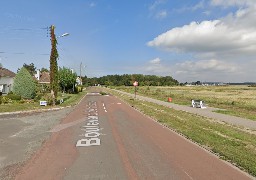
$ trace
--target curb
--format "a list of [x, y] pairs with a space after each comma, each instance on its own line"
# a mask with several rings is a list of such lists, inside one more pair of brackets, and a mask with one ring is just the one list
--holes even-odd
[[71, 106], [68, 106], [64, 107], [59, 107], [55, 108], [43, 109], [30, 110], [26, 111], [20, 111], [8, 112], [0, 113], [0, 116], [5, 115], [9, 115], [22, 114], [29, 113], [40, 112], [55, 111], [60, 110], [66, 108], [73, 107]]

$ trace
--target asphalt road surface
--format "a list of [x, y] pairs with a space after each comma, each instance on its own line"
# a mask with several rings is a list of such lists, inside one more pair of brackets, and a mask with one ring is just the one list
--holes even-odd
[[89, 93], [81, 102], [78, 106], [63, 119], [60, 124], [55, 126], [50, 132], [52, 133], [48, 140], [44, 142], [42, 146], [25, 164], [17, 173], [15, 179], [22, 180], [24, 179], [29, 180], [41, 179], [45, 180], [56, 179], [74, 180], [93, 179], [121, 180], [130, 179], [159, 179], [164, 180], [175, 179], [203, 179], [234, 179], [241, 180], [253, 178], [237, 168], [228, 163], [221, 160], [217, 157], [172, 131], [162, 126], [153, 120], [143, 115], [118, 99], [112, 96], [103, 96], [97, 93]]

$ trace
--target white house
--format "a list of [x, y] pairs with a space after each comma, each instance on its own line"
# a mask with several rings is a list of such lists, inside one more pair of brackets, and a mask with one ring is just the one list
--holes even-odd
[[77, 77], [76, 81], [76, 85], [82, 85], [82, 78], [78, 77]]
[[16, 74], [9, 70], [2, 67], [0, 67], [0, 92], [3, 92], [1, 93], [6, 94], [10, 92], [11, 91], [12, 91], [13, 86], [14, 78]]

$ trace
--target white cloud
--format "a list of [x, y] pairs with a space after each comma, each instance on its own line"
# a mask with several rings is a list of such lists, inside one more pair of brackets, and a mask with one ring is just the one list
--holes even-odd
[[149, 61], [151, 65], [152, 64], [160, 64], [161, 60], [160, 58], [156, 58], [154, 59]]
[[222, 6], [226, 7], [231, 6], [239, 6], [237, 7], [246, 6], [251, 6], [255, 5], [255, 0], [211, 0], [211, 5], [218, 6]]
[[193, 11], [191, 12], [196, 11], [200, 9], [204, 9], [205, 7], [205, 2], [206, 1], [202, 0], [196, 4], [192, 6], [185, 6], [179, 9], [176, 8], [172, 11], [182, 13], [189, 11]]
[[165, 18], [167, 15], [167, 11], [166, 10], [162, 10], [156, 14], [156, 18], [161, 19]]
[[187, 61], [176, 64], [173, 70], [177, 76], [176, 79], [184, 80], [187, 78], [203, 76], [206, 80], [209, 79], [217, 81], [223, 77], [227, 81], [252, 81], [252, 80], [256, 81], [256, 76], [253, 72], [253, 67], [255, 66], [256, 54], [256, 28], [255, 24], [256, 10], [255, 0], [212, 0], [211, 4], [215, 6], [220, 6], [224, 7], [231, 6], [238, 6], [238, 11], [231, 13], [222, 18], [214, 20], [207, 20], [200, 22], [196, 22], [194, 21], [181, 27], [176, 27], [158, 36], [151, 41], [147, 43], [148, 46], [155, 47], [161, 50], [166, 50], [172, 53], [187, 54], [192, 54], [194, 61]]
[[149, 17], [152, 17], [159, 20], [167, 17], [168, 13], [167, 10], [163, 9], [163, 4], [164, 6], [167, 2], [167, 0], [156, 0], [149, 6], [148, 10], [149, 8]]
[[149, 6], [149, 10], [155, 10], [159, 5], [167, 3], [166, 2], [166, 0], [156, 0]]
[[93, 2], [92, 1], [89, 5], [91, 8], [96, 6], [97, 5]]
[[169, 74], [170, 70], [168, 67], [163, 64], [160, 58], [155, 58], [155, 59], [148, 61], [148, 63], [139, 69], [141, 69], [140, 71], [145, 73], [143, 74], [152, 74], [161, 75], [165, 76], [165, 75]]
[[188, 73], [189, 72], [197, 72], [199, 73], [211, 71], [211, 72], [220, 73], [224, 73], [228, 72], [229, 73], [233, 73], [238, 71], [238, 67], [235, 65], [234, 64], [221, 61], [213, 59], [209, 60], [205, 60], [193, 61], [184, 61], [186, 62], [176, 64], [176, 66], [180, 68], [180, 70], [182, 70]]
[[[247, 12], [240, 12], [238, 11], [235, 17], [233, 17], [221, 20], [205, 21], [200, 23], [192, 22], [188, 25], [181, 27], [175, 28], [162, 34], [157, 37], [152, 41], [148, 42], [148, 45], [160, 48], [171, 51], [180, 52], [187, 52], [206, 53], [213, 52], [217, 54], [219, 53], [237, 51], [245, 53], [256, 53], [256, 26], [252, 26], [251, 18], [252, 14], [247, 14]], [[246, 22], [240, 20], [246, 19], [247, 18]], [[256, 15], [254, 12], [253, 15]]]

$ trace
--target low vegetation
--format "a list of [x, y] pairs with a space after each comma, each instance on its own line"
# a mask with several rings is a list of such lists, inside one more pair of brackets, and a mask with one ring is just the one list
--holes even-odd
[[[150, 86], [146, 87], [139, 86], [137, 89], [137, 94], [139, 95], [151, 97], [157, 99], [164, 101], [167, 101], [168, 97], [171, 97], [173, 103], [191, 106], [191, 99], [200, 99], [205, 101], [207, 105], [212, 107], [219, 108], [218, 112], [232, 115], [253, 120], [256, 120], [256, 87], [238, 86], [196, 86], [188, 87], [184, 86], [166, 87], [154, 87]], [[118, 87], [113, 87], [116, 89], [131, 93], [134, 93], [134, 87], [124, 86], [120, 86]]]
[[[45, 100], [49, 103], [51, 101], [51, 97], [49, 93], [46, 93], [41, 96], [40, 95], [33, 99], [24, 99], [17, 95], [11, 93], [5, 96], [0, 96], [0, 113], [3, 112], [13, 112], [18, 111], [33, 110], [46, 109], [50, 107], [48, 106], [40, 106], [39, 101], [41, 100]], [[72, 106], [78, 103], [81, 98], [86, 94], [86, 91], [82, 91], [82, 92], [74, 94], [63, 93], [59, 93], [57, 100], [56, 106], [54, 107], [59, 107]], [[64, 101], [61, 103], [62, 99]]]
[[185, 112], [176, 110], [163, 106], [148, 102], [136, 100], [132, 99], [128, 96], [111, 91], [111, 93], [117, 96], [137, 109], [161, 123], [179, 133], [182, 134], [189, 139], [199, 144], [206, 149], [216, 154], [221, 158], [232, 163], [238, 167], [256, 177], [256, 133], [252, 131], [248, 131], [234, 127], [230, 126], [230, 125], [214, 121], [214, 120]]

